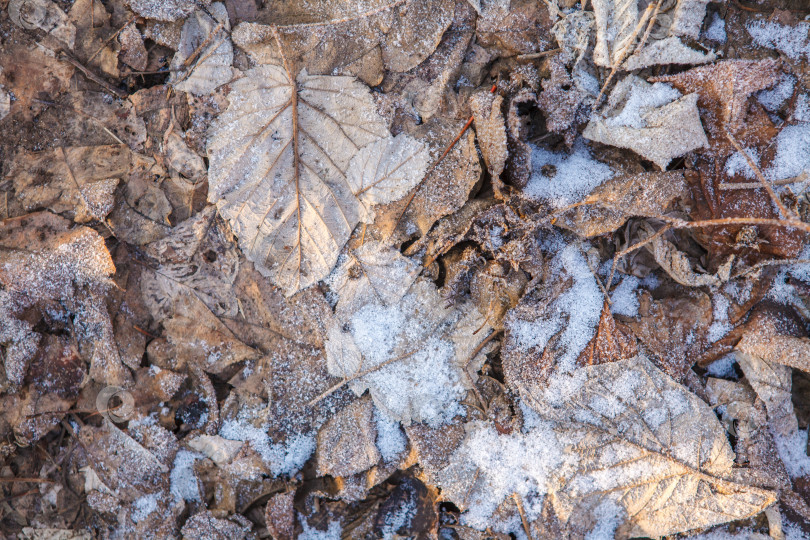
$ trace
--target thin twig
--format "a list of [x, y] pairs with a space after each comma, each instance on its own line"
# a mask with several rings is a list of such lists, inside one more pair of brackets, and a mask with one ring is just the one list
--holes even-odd
[[[395, 221], [388, 238], [392, 237], [400, 222], [409, 208], [416, 195], [424, 184], [425, 180], [427, 179], [450, 152], [472, 124], [474, 120], [474, 115], [471, 115], [460, 131], [447, 147], [441, 155], [431, 166], [423, 176], [421, 180], [413, 190], [407, 202]], [[497, 83], [491, 87], [490, 93], [495, 93], [497, 89]]]
[[529, 540], [533, 540], [530, 529], [529, 524], [524, 511], [522, 502], [518, 494], [515, 491], [512, 496], [517, 506], [518, 512], [520, 516], [524, 531], [526, 535]]
[[220, 22], [209, 34], [206, 38], [192, 53], [182, 64], [182, 69], [187, 69], [198, 59], [202, 52], [216, 35], [223, 27], [225, 23]]
[[547, 56], [562, 51], [562, 49], [560, 48], [559, 48], [533, 53], [519, 55], [514, 58], [519, 61], [528, 61]]
[[373, 367], [360, 372], [350, 377], [345, 379], [339, 383], [334, 385], [311, 400], [307, 405], [312, 407], [350, 382], [361, 378], [371, 373], [373, 373], [392, 363], [410, 357], [418, 351], [413, 351], [401, 356], [389, 359]]
[[771, 185], [765, 178], [758, 166], [749, 155], [741, 146], [734, 136], [726, 129], [726, 134], [728, 138], [737, 151], [743, 155], [749, 165], [754, 171], [761, 185], [766, 191], [771, 199], [777, 206], [784, 217], [794, 220], [799, 220], [798, 216], [787, 208], [782, 202], [773, 189]]
[[126, 93], [122, 92], [114, 87], [104, 79], [97, 75], [88, 68], [83, 65], [69, 53], [62, 51], [59, 57], [59, 59], [72, 65], [81, 71], [89, 79], [103, 87], [104, 89], [120, 98], [126, 98]]
[[[756, 189], [761, 189], [763, 185], [759, 182], [731, 183], [720, 183], [718, 187], [721, 190], [733, 190]], [[803, 171], [800, 175], [790, 178], [783, 179], [770, 182], [771, 185], [781, 186], [804, 182], [810, 179], [810, 175], [808, 175], [807, 171]]]

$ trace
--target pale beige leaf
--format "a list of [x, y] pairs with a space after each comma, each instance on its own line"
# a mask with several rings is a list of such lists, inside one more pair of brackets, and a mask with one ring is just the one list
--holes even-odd
[[713, 52], [703, 53], [690, 48], [685, 45], [676, 36], [671, 36], [662, 40], [653, 41], [627, 58], [621, 68], [626, 71], [638, 70], [655, 65], [679, 64], [683, 65], [711, 63], [717, 58]]
[[[333, 0], [317, 0], [308, 2], [277, 3], [273, 5], [274, 16], [287, 56], [293, 58], [312, 74], [354, 74], [369, 85], [380, 84], [385, 69], [397, 72], [406, 72], [423, 62], [437, 47], [445, 31], [454, 19], [455, 3], [451, 0], [372, 0], [361, 3], [345, 2]], [[280, 63], [280, 58], [271, 25], [245, 22], [237, 25], [233, 32], [234, 44], [247, 51], [259, 64]]]
[[693, 39], [698, 39], [705, 15], [707, 5], [712, 0], [679, 0], [672, 14], [672, 22], [669, 29], [670, 33], [677, 36], [686, 36]]
[[546, 495], [562, 525], [574, 525], [581, 531], [595, 527], [597, 510], [609, 508], [619, 522], [616, 538], [665, 536], [745, 518], [757, 514], [777, 499], [773, 492], [735, 481], [734, 455], [714, 411], [700, 399], [659, 370], [641, 355], [632, 359], [580, 368], [568, 376], [555, 377], [550, 386], [529, 401], [540, 416], [522, 432], [503, 435], [486, 423], [472, 423], [466, 439], [439, 477], [443, 492], [466, 513], [467, 522], [477, 525], [485, 522], [502, 501], [516, 493], [525, 498]]
[[408, 193], [423, 177], [429, 162], [428, 147], [402, 132], [394, 138], [382, 138], [362, 148], [350, 161], [347, 181], [353, 193], [358, 199], [362, 207], [363, 212], [360, 219], [367, 224], [373, 222], [374, 217], [373, 206], [398, 200]]
[[791, 368], [765, 359], [756, 355], [737, 350], [735, 354], [737, 361], [747, 380], [764, 403], [768, 414], [769, 424], [775, 435], [788, 436], [794, 433], [798, 428], [798, 424], [791, 399], [792, 379], [792, 372]]
[[771, 364], [778, 364], [810, 373], [810, 342], [808, 338], [751, 331], [746, 333], [737, 345], [737, 349], [747, 354], [760, 357]]
[[697, 106], [698, 94], [690, 94], [656, 107], [640, 106], [639, 102], [644, 103], [645, 99], [658, 99], [656, 89], [638, 77], [630, 76], [617, 86], [611, 94], [611, 102], [618, 101], [616, 95], [621, 95], [627, 100], [624, 104], [614, 103], [607, 112], [592, 117], [583, 134], [587, 139], [622, 148], [627, 148], [652, 161], [664, 171], [671, 160], [693, 150], [707, 146], [708, 142], [702, 126]]
[[729, 280], [733, 260], [733, 256], [720, 266], [715, 274], [711, 274], [695, 271], [687, 255], [665, 238], [658, 236], [651, 241], [646, 247], [652, 254], [655, 260], [672, 279], [681, 284], [689, 287], [718, 286]]
[[130, 152], [124, 145], [102, 145], [61, 148], [39, 152], [20, 152], [11, 160], [7, 176], [13, 180], [16, 194], [25, 209], [29, 210], [46, 207], [55, 212], [70, 212], [76, 222], [82, 223], [94, 220], [103, 220], [112, 209], [114, 202], [114, 191], [120, 179], [127, 176], [131, 167]]
[[259, 270], [290, 295], [325, 277], [335, 264], [339, 252], [360, 219], [361, 207], [346, 179], [350, 161], [361, 148], [389, 135], [385, 121], [376, 111], [368, 88], [350, 77], [311, 76], [303, 72], [292, 82], [282, 67], [268, 65], [255, 68], [233, 84], [228, 109], [213, 126], [209, 143], [209, 200], [217, 203], [221, 214], [229, 220], [248, 259], [254, 262]]
[[211, 0], [126, 0], [133, 11], [144, 18], [151, 19], [155, 19], [159, 21], [174, 21], [185, 18], [201, 5], [207, 6]]
[[488, 91], [480, 91], [469, 98], [475, 122], [476, 135], [486, 164], [493, 178], [499, 178], [504, 169], [508, 155], [507, 146], [507, 140], [505, 122], [502, 110], [503, 98]]
[[11, 0], [8, 6], [9, 18], [17, 25], [30, 30], [41, 30], [53, 36], [68, 46], [72, 50], [75, 44], [76, 28], [65, 13], [53, 2], [49, 0]]
[[639, 14], [637, 0], [593, 0], [593, 9], [595, 17], [597, 38], [593, 56], [594, 62], [598, 65], [604, 67], [611, 67], [618, 64], [623, 56], [634, 43], [634, 32]]
[[[231, 65], [233, 60], [233, 47], [228, 35], [230, 28], [227, 11], [224, 4], [218, 2], [211, 5], [207, 13], [201, 10], [196, 11], [184, 24], [179, 45], [170, 67], [174, 71], [169, 81], [176, 89], [200, 96], [209, 94], [222, 85], [230, 81], [233, 76]], [[196, 55], [189, 66], [185, 64], [192, 55]]]

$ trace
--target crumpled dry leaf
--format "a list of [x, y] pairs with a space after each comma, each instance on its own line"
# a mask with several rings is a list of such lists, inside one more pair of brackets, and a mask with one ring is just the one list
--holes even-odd
[[[131, 376], [121, 364], [117, 347], [114, 340], [110, 318], [103, 300], [111, 283], [109, 277], [115, 273], [115, 268], [102, 238], [92, 229], [81, 227], [69, 230], [68, 221], [46, 212], [21, 217], [7, 223], [1, 239], [4, 249], [0, 255], [0, 281], [5, 287], [2, 305], [3, 314], [12, 318], [7, 325], [13, 332], [8, 340], [14, 347], [23, 346], [10, 357], [16, 359], [13, 366], [6, 362], [6, 370], [21, 375], [25, 373], [25, 364], [30, 358], [32, 339], [30, 322], [22, 325], [13, 320], [24, 310], [37, 305], [62, 312], [64, 316], [73, 316], [74, 336], [78, 341], [81, 352], [91, 363], [90, 376], [100, 382], [111, 384], [124, 384]], [[39, 226], [39, 235], [31, 238], [25, 227]]]
[[546, 7], [531, 0], [484, 0], [478, 10], [479, 16], [476, 22], [476, 31], [477, 41], [485, 47], [496, 50], [502, 56], [511, 56], [517, 54], [528, 54], [547, 49], [549, 44], [548, 35], [553, 19]]
[[734, 256], [729, 257], [725, 263], [721, 264], [714, 274], [696, 272], [693, 268], [688, 256], [677, 248], [674, 244], [662, 236], [657, 236], [645, 247], [652, 254], [655, 260], [668, 275], [677, 282], [688, 287], [718, 286], [728, 281], [730, 277]]
[[[376, 167], [360, 149], [390, 137], [385, 122], [376, 111], [367, 88], [350, 77], [311, 76], [303, 72], [292, 82], [281, 67], [269, 65], [256, 68], [231, 86], [231, 105], [214, 126], [208, 149], [211, 161], [209, 201], [216, 202], [220, 211], [230, 222], [248, 259], [290, 295], [325, 277], [335, 264], [339, 253], [357, 223], [365, 218], [359, 198], [364, 195], [365, 202], [387, 202], [401, 192], [402, 186], [379, 188], [374, 184], [388, 179], [386, 175], [370, 181], [365, 173], [352, 184], [347, 178], [353, 157], [372, 170]], [[391, 146], [379, 153], [387, 159], [382, 170], [394, 172], [412, 187], [420, 178], [426, 164], [419, 145], [405, 139], [391, 140]]]
[[582, 204], [561, 215], [554, 225], [569, 229], [586, 238], [605, 234], [616, 230], [630, 218], [636, 216], [653, 217], [662, 215], [673, 201], [684, 194], [686, 184], [682, 170], [666, 172], [647, 172], [614, 176], [600, 185], [582, 200]]
[[703, 129], [697, 107], [698, 94], [690, 94], [673, 100], [673, 95], [662, 96], [661, 88], [657, 89], [637, 76], [629, 76], [616, 86], [610, 96], [608, 110], [599, 115], [594, 115], [583, 133], [585, 138], [606, 144], [631, 149], [665, 170], [671, 160], [693, 150], [709, 145]]
[[121, 31], [117, 39], [121, 45], [120, 60], [130, 66], [137, 71], [145, 71], [148, 66], [148, 53], [145, 46], [143, 37], [140, 32], [134, 24], [127, 24]]
[[217, 2], [212, 4], [206, 11], [198, 10], [187, 19], [183, 27], [177, 52], [171, 62], [170, 69], [174, 70], [169, 81], [176, 89], [201, 96], [209, 94], [233, 78], [234, 72], [231, 66], [233, 59], [233, 47], [229, 38], [230, 26], [227, 11], [224, 4]]
[[[698, 93], [698, 106], [703, 110], [710, 144], [705, 145], [708, 152], [721, 156], [727, 156], [735, 151], [728, 139], [726, 129], [749, 145], [752, 134], [756, 138], [759, 126], [769, 122], [764, 111], [760, 108], [758, 113], [750, 114], [747, 103], [753, 93], [773, 85], [780, 79], [779, 62], [770, 58], [761, 61], [743, 60], [724, 60], [708, 66], [697, 67], [678, 74], [650, 78], [649, 82], [667, 82], [685, 94]], [[770, 141], [770, 134], [765, 138]]]
[[141, 284], [145, 302], [155, 320], [159, 322], [177, 312], [174, 303], [187, 294], [192, 294], [204, 303], [215, 316], [235, 317], [238, 311], [237, 301], [233, 294], [232, 288], [239, 269], [239, 255], [226, 224], [216, 216], [215, 207], [210, 206], [202, 212], [174, 228], [169, 236], [146, 245], [143, 252], [154, 261], [147, 278]]
[[335, 477], [347, 477], [367, 470], [380, 460], [380, 454], [375, 444], [377, 431], [373, 418], [374, 406], [371, 399], [362, 399], [352, 403], [340, 411], [322, 426], [318, 434], [316, 454], [318, 476], [329, 475]]
[[111, 15], [100, 2], [92, 0], [74, 0], [70, 10], [67, 15], [76, 28], [76, 37], [74, 50], [75, 56], [89, 68], [108, 76], [117, 78], [120, 73], [118, 67], [118, 59], [120, 44], [114, 37], [119, 29], [111, 27]]
[[703, 53], [685, 46], [677, 37], [671, 36], [662, 40], [655, 41], [636, 51], [622, 64], [622, 69], [626, 71], [633, 71], [656, 65], [679, 64], [702, 64], [716, 61], [716, 56], [713, 52]]
[[67, 45], [69, 49], [73, 49], [76, 36], [76, 28], [63, 11], [53, 2], [49, 0], [11, 0], [8, 5], [9, 18], [16, 24], [27, 29], [39, 29], [51, 35]]
[[39, 152], [19, 152], [9, 166], [7, 177], [13, 180], [16, 194], [25, 210], [48, 208], [55, 212], [69, 212], [78, 224], [94, 220], [103, 220], [113, 208], [115, 190], [120, 180], [128, 175], [130, 168], [130, 150], [124, 145], [102, 145], [61, 148]]
[[[293, 58], [313, 74], [354, 74], [369, 85], [376, 85], [381, 82], [384, 69], [399, 72], [408, 71], [424, 61], [436, 48], [444, 32], [452, 22], [455, 6], [453, 0], [409, 0], [405, 1], [375, 0], [361, 4], [338, 2], [331, 0], [319, 0], [303, 4], [296, 2], [274, 4], [272, 10], [287, 56]], [[281, 62], [271, 26], [254, 23], [241, 23], [235, 28], [232, 36], [235, 44], [244, 49], [260, 64], [277, 64]]]
[[[377, 208], [375, 226], [380, 229], [382, 237], [393, 244], [426, 234], [439, 219], [461, 208], [480, 179], [481, 167], [473, 133], [468, 131], [438, 164], [430, 168], [427, 175], [402, 199]], [[436, 117], [418, 126], [411, 131], [411, 135], [429, 146], [430, 163], [435, 164], [461, 129], [462, 123]]]
[[358, 397], [369, 389], [375, 405], [389, 416], [406, 425], [413, 421], [423, 421], [435, 426], [448, 420], [460, 412], [457, 401], [468, 389], [483, 357], [480, 350], [476, 358], [470, 357], [490, 331], [485, 319], [470, 302], [460, 303], [452, 308], [446, 306], [433, 283], [417, 278], [420, 268], [395, 250], [368, 242], [337, 268], [330, 279], [340, 299], [336, 307], [336, 318], [328, 330], [326, 349], [327, 363], [330, 374], [343, 378]]
[[594, 0], [593, 4], [597, 37], [593, 57], [595, 64], [604, 67], [612, 67], [618, 65], [635, 44], [636, 33], [634, 31], [638, 21], [639, 14], [637, 0]]
[[501, 96], [483, 90], [471, 95], [470, 104], [475, 121], [476, 134], [481, 151], [490, 174], [495, 182], [499, 178], [505, 167], [508, 154], [505, 122], [502, 110], [503, 100]]
[[[472, 425], [466, 440], [456, 452], [450, 465], [440, 473], [443, 491], [460, 509], [468, 509], [467, 521], [479, 525], [501, 501], [515, 493], [526, 501], [546, 494], [561, 525], [585, 532], [595, 525], [597, 507], [612, 509], [610, 515], [618, 518], [617, 538], [645, 536], [658, 537], [727, 522], [757, 514], [777, 500], [773, 492], [735, 481], [734, 454], [713, 411], [700, 399], [657, 369], [640, 355], [632, 359], [581, 368], [555, 382], [531, 401], [541, 418], [523, 433], [502, 435], [486, 424]], [[520, 464], [503, 461], [513, 455], [519, 456]], [[527, 508], [535, 517], [540, 513], [536, 506]]]
[[643, 292], [639, 298], [638, 319], [627, 321], [627, 325], [635, 334], [651, 354], [656, 365], [678, 382], [683, 382], [684, 376], [693, 364], [698, 353], [701, 352], [706, 342], [706, 334], [713, 320], [711, 298], [697, 289], [685, 295], [671, 296], [656, 300], [647, 292]]
[[282, 540], [293, 540], [295, 529], [295, 513], [293, 505], [295, 490], [284, 493], [276, 494], [268, 500], [265, 510], [265, 520], [268, 530], [275, 539]]
[[599, 322], [594, 336], [579, 356], [576, 365], [581, 366], [595, 365], [628, 359], [636, 356], [638, 350], [635, 338], [623, 324], [616, 322], [611, 313], [607, 300], [603, 307]]

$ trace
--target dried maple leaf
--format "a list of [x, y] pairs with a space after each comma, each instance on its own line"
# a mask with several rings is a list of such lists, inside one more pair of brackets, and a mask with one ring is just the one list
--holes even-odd
[[622, 360], [634, 357], [637, 353], [636, 339], [621, 323], [617, 324], [610, 311], [609, 303], [605, 301], [595, 335], [577, 359], [577, 366], [595, 365]]
[[[407, 137], [391, 139], [384, 121], [376, 111], [368, 89], [351, 77], [311, 76], [304, 71], [293, 82], [282, 67], [269, 65], [256, 68], [232, 85], [229, 108], [214, 124], [208, 148], [211, 164], [209, 172], [209, 200], [217, 203], [220, 211], [230, 222], [248, 259], [290, 295], [325, 277], [336, 262], [338, 254], [356, 225], [369, 216], [360, 203], [386, 202], [417, 182], [427, 166], [421, 144]], [[373, 142], [382, 146], [374, 147], [383, 161], [369, 159], [371, 150], [360, 150]], [[349, 173], [352, 162], [363, 171]], [[389, 185], [389, 175], [403, 182]]]
[[230, 81], [234, 74], [231, 65], [233, 61], [233, 47], [228, 36], [230, 29], [227, 11], [224, 4], [218, 2], [211, 5], [206, 12], [199, 10], [186, 20], [183, 28], [179, 45], [170, 67], [173, 71], [169, 81], [176, 89], [200, 96], [209, 94], [222, 85]]
[[[490, 515], [503, 500], [515, 493], [525, 501], [542, 501], [546, 495], [562, 527], [585, 532], [599, 525], [599, 509], [610, 508], [609, 515], [618, 522], [617, 537], [664, 536], [756, 515], [777, 500], [774, 493], [737, 480], [730, 446], [715, 413], [701, 400], [640, 356], [630, 359], [581, 368], [552, 382], [551, 386], [529, 401], [540, 416], [522, 432], [502, 436], [490, 424], [472, 423], [466, 439], [455, 453], [449, 466], [439, 473], [443, 494], [466, 512], [461, 519], [472, 526], [484, 528]], [[542, 512], [536, 502], [526, 510], [537, 517]]]

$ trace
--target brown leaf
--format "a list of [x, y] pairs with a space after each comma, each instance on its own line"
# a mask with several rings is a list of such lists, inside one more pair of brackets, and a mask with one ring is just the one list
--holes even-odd
[[686, 372], [692, 365], [705, 343], [705, 335], [712, 322], [712, 306], [710, 298], [702, 292], [681, 293], [656, 300], [646, 291], [639, 296], [639, 319], [627, 321], [627, 325], [635, 334], [647, 350], [652, 353], [656, 365], [667, 373], [677, 381], [682, 381]]
[[755, 146], [754, 141], [770, 141], [770, 132], [762, 132], [762, 127], [773, 125], [761, 107], [757, 107], [749, 114], [749, 101], [753, 93], [775, 84], [780, 76], [779, 63], [771, 59], [758, 61], [742, 60], [724, 60], [708, 66], [697, 67], [676, 75], [669, 75], [649, 78], [649, 82], [668, 82], [685, 94], [697, 93], [699, 106], [708, 133], [710, 153], [720, 156], [730, 155], [734, 150], [726, 134], [726, 129], [743, 142], [743, 146]]
[[577, 366], [596, 365], [631, 358], [637, 354], [636, 340], [622, 324], [616, 322], [611, 313], [607, 300], [603, 307], [596, 333], [577, 359]]
[[334, 477], [346, 477], [367, 470], [381, 459], [375, 443], [377, 432], [373, 419], [374, 405], [368, 396], [351, 404], [341, 410], [320, 429], [317, 439], [316, 461], [319, 475], [330, 475]]
[[505, 122], [502, 111], [503, 100], [501, 96], [482, 90], [471, 96], [470, 103], [475, 120], [475, 127], [478, 140], [485, 162], [494, 181], [499, 178], [505, 167], [507, 156], [507, 144]]
[[558, 218], [555, 225], [567, 228], [587, 238], [604, 234], [614, 231], [624, 224], [629, 218], [635, 216], [654, 217], [664, 214], [671, 203], [684, 194], [686, 187], [683, 171], [670, 171], [668, 172], [648, 172], [615, 176], [594, 189], [579, 205]]
[[295, 490], [273, 495], [268, 501], [265, 510], [265, 521], [268, 530], [273, 537], [278, 540], [293, 540], [295, 529], [295, 512], [293, 506], [293, 502], [295, 494]]

